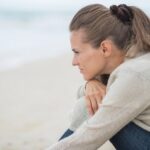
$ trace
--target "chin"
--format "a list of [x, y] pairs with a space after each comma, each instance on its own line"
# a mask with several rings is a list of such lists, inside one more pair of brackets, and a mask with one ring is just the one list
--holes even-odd
[[88, 81], [92, 79], [93, 79], [93, 77], [87, 76], [83, 76], [84, 80]]

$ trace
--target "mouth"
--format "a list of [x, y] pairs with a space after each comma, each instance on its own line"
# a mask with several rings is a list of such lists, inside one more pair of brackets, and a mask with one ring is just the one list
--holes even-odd
[[79, 68], [81, 74], [82, 72], [83, 74], [83, 69]]
[[84, 71], [80, 70], [80, 73], [83, 74], [83, 72]]

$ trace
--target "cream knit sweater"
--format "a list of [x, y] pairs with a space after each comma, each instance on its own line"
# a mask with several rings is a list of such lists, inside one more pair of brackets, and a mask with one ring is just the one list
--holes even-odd
[[[67, 138], [58, 142], [47, 149], [48, 150], [95, 150], [107, 141], [121, 129], [131, 121], [132, 121], [139, 126], [145, 130], [150, 131], [150, 53], [128, 60], [115, 69], [112, 73], [110, 77], [108, 82], [106, 95], [103, 100], [98, 111], [97, 111], [93, 117], [89, 118], [84, 110], [82, 110], [85, 114], [83, 118], [81, 117], [75, 125], [73, 124], [71, 125], [74, 130], [78, 127], [78, 128], [74, 134]], [[84, 109], [84, 96], [80, 100], [83, 104]], [[79, 128], [78, 126], [81, 121], [82, 124]], [[78, 114], [83, 112], [76, 111]], [[88, 118], [85, 122], [85, 118]]]

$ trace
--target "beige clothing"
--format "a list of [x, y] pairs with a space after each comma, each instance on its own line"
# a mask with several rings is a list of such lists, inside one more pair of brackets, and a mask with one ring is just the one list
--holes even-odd
[[103, 100], [99, 110], [98, 110], [94, 116], [87, 120], [78, 128], [74, 134], [67, 138], [51, 146], [48, 150], [95, 150], [108, 140], [114, 135], [121, 129], [131, 121], [132, 121], [139, 126], [145, 130], [150, 131], [150, 53], [149, 53], [142, 56], [129, 60], [125, 62], [113, 71], [109, 79], [107, 87], [107, 93]]

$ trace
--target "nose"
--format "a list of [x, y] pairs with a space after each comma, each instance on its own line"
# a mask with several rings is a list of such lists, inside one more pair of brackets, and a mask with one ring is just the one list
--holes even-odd
[[72, 65], [75, 66], [77, 66], [79, 64], [78, 60], [76, 56], [74, 56], [72, 61]]

